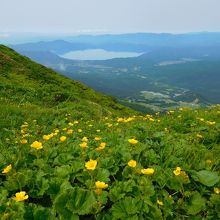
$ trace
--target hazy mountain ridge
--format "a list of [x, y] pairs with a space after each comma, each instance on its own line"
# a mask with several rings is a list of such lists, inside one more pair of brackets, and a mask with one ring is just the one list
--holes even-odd
[[[125, 101], [130, 107], [133, 102], [135, 106], [139, 104], [162, 110], [172, 107], [176, 107], [184, 105], [197, 106], [212, 103], [218, 103], [220, 99], [220, 76], [219, 72], [220, 66], [220, 33], [205, 33], [183, 34], [140, 34], [89, 36], [83, 36], [68, 38], [68, 42], [64, 41], [42, 42], [23, 45], [14, 45], [13, 47], [21, 53], [40, 63], [56, 70], [71, 78], [79, 80], [93, 88], [99, 91], [115, 96], [123, 102]], [[131, 58], [121, 58], [99, 61], [81, 61], [65, 59], [59, 56], [61, 51], [74, 50], [74, 44], [77, 49], [77, 45], [81, 45], [81, 50], [84, 46], [88, 48], [103, 48], [110, 51], [117, 47], [116, 51], [122, 49], [133, 51], [141, 51], [145, 53], [140, 56]], [[152, 97], [153, 93], [162, 93], [161, 97], [156, 96]], [[142, 91], [147, 91], [148, 95], [144, 99]], [[174, 95], [178, 93], [178, 98]], [[164, 97], [168, 95], [169, 99]]]

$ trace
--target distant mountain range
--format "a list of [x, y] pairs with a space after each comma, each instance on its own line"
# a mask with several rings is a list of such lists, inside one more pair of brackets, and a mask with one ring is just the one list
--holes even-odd
[[[196, 33], [191, 34], [134, 34], [116, 35], [86, 36], [70, 37], [60, 40], [45, 42], [30, 43], [17, 45], [11, 45], [14, 49], [23, 54], [40, 63], [56, 70], [71, 78], [79, 80], [97, 90], [117, 97], [124, 104], [146, 112], [151, 111], [164, 110], [175, 107], [182, 106], [194, 106], [207, 105], [210, 103], [219, 103], [220, 97], [220, 33]], [[69, 51], [89, 49], [94, 49], [99, 48], [111, 51], [125, 51], [140, 52], [145, 53], [139, 57], [127, 58], [122, 58], [100, 61], [81, 61], [65, 59], [59, 56]]]

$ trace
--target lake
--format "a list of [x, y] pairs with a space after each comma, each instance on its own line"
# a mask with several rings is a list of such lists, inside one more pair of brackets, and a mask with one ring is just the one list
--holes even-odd
[[120, 52], [108, 51], [101, 49], [87, 49], [89, 50], [85, 50], [73, 51], [60, 55], [61, 57], [74, 60], [104, 60], [116, 58], [121, 58], [136, 57], [141, 55], [143, 53], [129, 52]]

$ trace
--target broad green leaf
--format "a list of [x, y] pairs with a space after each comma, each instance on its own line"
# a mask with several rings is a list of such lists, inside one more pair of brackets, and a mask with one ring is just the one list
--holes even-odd
[[47, 208], [39, 207], [40, 208], [36, 208], [34, 211], [34, 220], [51, 220], [56, 218], [52, 218], [52, 214], [51, 210]]
[[55, 199], [54, 201], [54, 205], [55, 209], [58, 213], [62, 220], [68, 219], [72, 219], [73, 220], [77, 219], [77, 215], [72, 213], [70, 210], [66, 208], [66, 205], [69, 199], [69, 194], [70, 190], [68, 190], [64, 192], [59, 194]]
[[55, 169], [55, 173], [58, 177], [62, 177], [62, 178], [67, 176], [67, 175], [71, 174], [71, 167], [68, 165], [62, 165], [64, 166], [56, 167]]
[[108, 170], [107, 169], [103, 169], [102, 168], [98, 169], [95, 175], [95, 178], [100, 181], [107, 182], [109, 181], [109, 176], [110, 174]]
[[126, 197], [124, 198], [118, 202], [117, 202], [112, 206], [111, 210], [113, 217], [113, 219], [138, 219], [136, 214], [138, 214], [142, 209], [143, 202], [138, 198]]
[[73, 213], [75, 213], [81, 215], [89, 214], [93, 206], [96, 201], [95, 197], [93, 192], [79, 188], [73, 188], [69, 196], [69, 199], [66, 205], [67, 208]]
[[199, 182], [203, 184], [204, 185], [211, 187], [215, 185], [215, 184], [219, 182], [220, 178], [216, 172], [214, 172], [206, 170], [204, 170], [197, 172], [193, 172], [192, 177], [194, 180]]
[[187, 213], [193, 215], [195, 215], [201, 211], [205, 208], [206, 200], [197, 192], [195, 192], [191, 199], [190, 204], [188, 207], [188, 209]]

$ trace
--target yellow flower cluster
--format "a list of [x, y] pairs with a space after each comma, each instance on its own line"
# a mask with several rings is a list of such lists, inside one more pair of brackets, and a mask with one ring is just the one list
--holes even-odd
[[43, 139], [46, 140], [46, 141], [51, 139], [54, 135], [52, 132], [51, 134], [45, 135], [43, 135]]
[[121, 122], [126, 123], [133, 121], [135, 118], [135, 117], [121, 118], [121, 117], [117, 119], [117, 122]]

